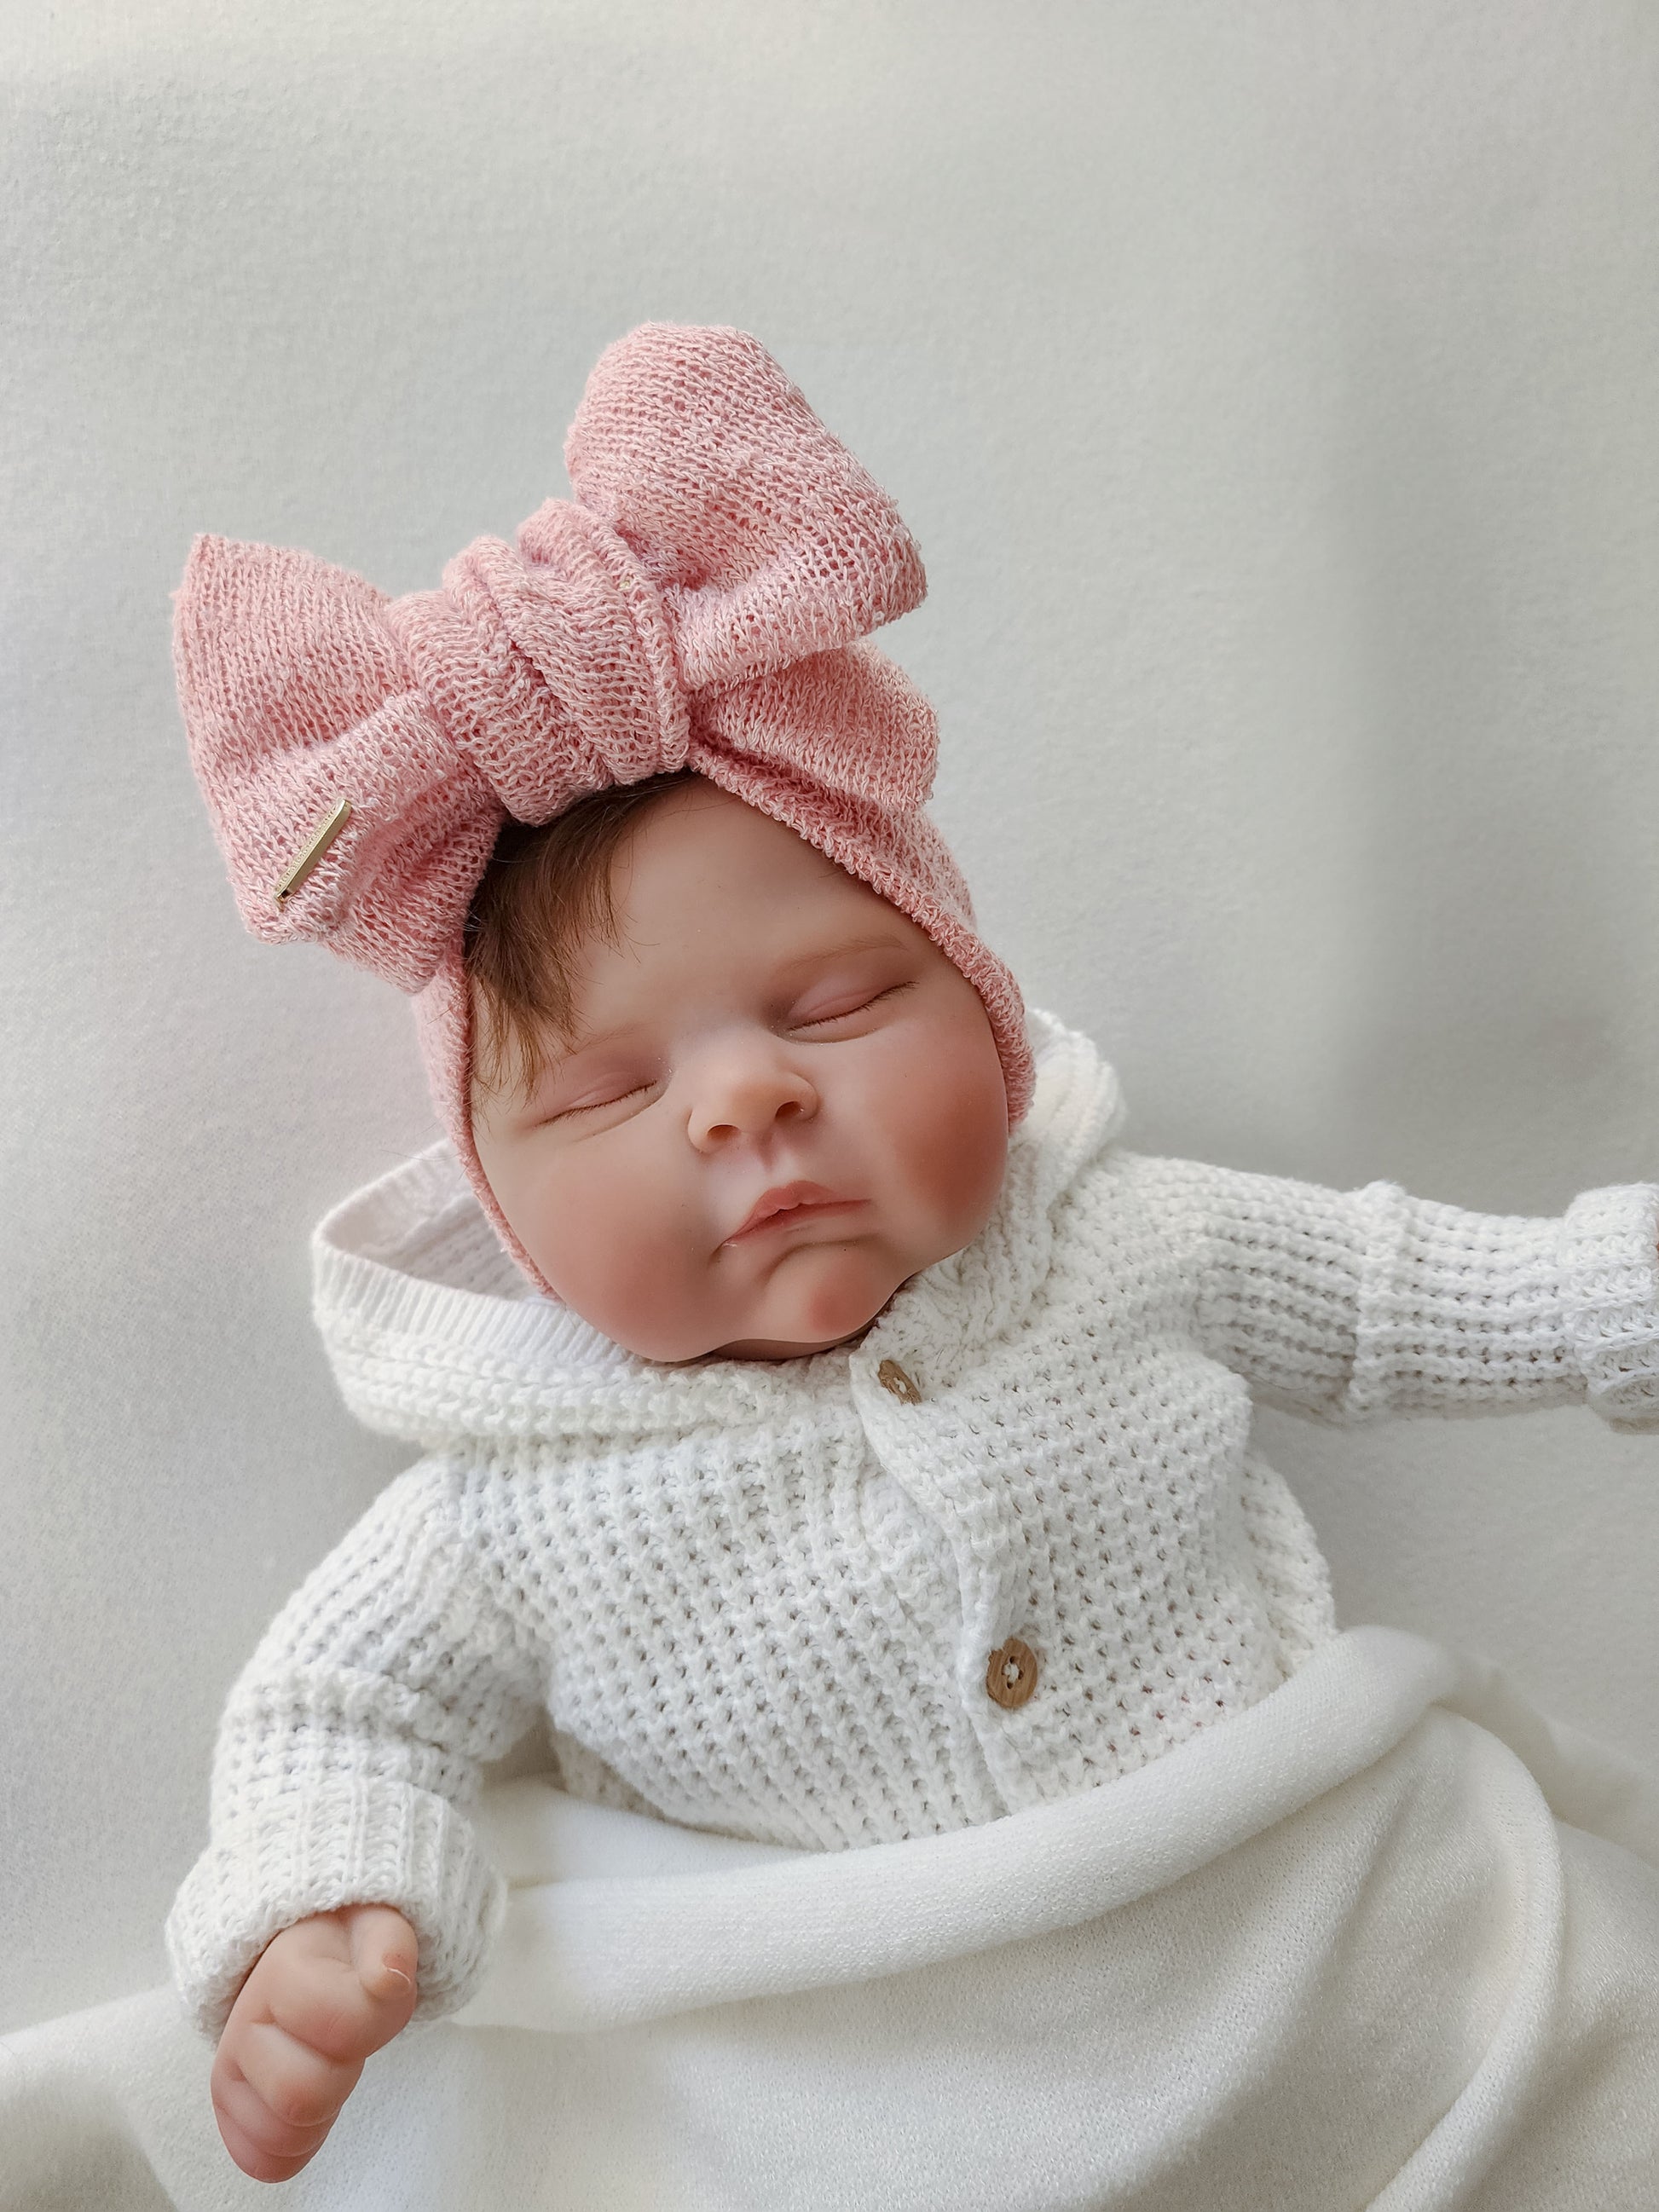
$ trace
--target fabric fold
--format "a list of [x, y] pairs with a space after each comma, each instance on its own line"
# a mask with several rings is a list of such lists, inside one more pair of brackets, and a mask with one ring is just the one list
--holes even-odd
[[[1432, 1703], [1455, 1692], [1459, 1668], [1444, 1650], [1403, 1632], [1364, 1627], [1327, 1644], [1285, 1686], [1221, 1729], [1200, 1735], [1109, 1788], [1007, 1815], [975, 1828], [843, 1852], [803, 1852], [745, 1844], [742, 1863], [730, 1863], [730, 1840], [571, 1802], [535, 1778], [503, 1786], [480, 1810], [488, 1849], [517, 1869], [488, 1978], [455, 2017], [462, 2025], [593, 2031], [751, 1997], [783, 1995], [915, 1970], [973, 1951], [1035, 1938], [1101, 1917], [1182, 1880], [1345, 1783], [1393, 1750]], [[577, 1869], [626, 1863], [635, 1850], [648, 1850], [654, 1872], [607, 1875]], [[558, 1879], [535, 1879], [540, 1867], [559, 1869]]]
[[[1082, 2204], [1136, 2212], [1650, 2212], [1659, 2136], [1659, 1793], [1633, 1764], [1545, 1719], [1498, 1670], [1397, 1632], [1363, 1628], [1338, 1639], [1252, 1712], [1108, 1790], [939, 1840], [823, 1855], [741, 1841], [564, 1799], [531, 1777], [485, 1790], [476, 1827], [509, 1894], [489, 1972], [466, 2005], [415, 2024], [372, 2061], [319, 2156], [283, 2191], [297, 2212], [450, 2212], [465, 2204], [601, 2205], [614, 2212], [1073, 2212]], [[60, 2203], [221, 2212], [245, 2187], [229, 2169], [207, 2096], [210, 2057], [167, 1987], [0, 2039], [0, 2212]]]

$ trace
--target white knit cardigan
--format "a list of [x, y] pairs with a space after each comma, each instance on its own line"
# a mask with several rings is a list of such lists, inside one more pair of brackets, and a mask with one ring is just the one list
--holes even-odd
[[[1085, 1038], [1034, 1014], [1039, 1080], [993, 1218], [971, 1247], [911, 1280], [855, 1346], [781, 1364], [720, 1359], [670, 1368], [630, 1355], [524, 1285], [501, 1254], [447, 1146], [434, 1146], [346, 1201], [315, 1234], [315, 1313], [346, 1401], [368, 1424], [423, 1448], [283, 1607], [229, 1693], [213, 1766], [210, 1842], [178, 1893], [166, 1929], [176, 1987], [200, 2029], [216, 2038], [245, 1974], [274, 1933], [302, 1917], [361, 1899], [397, 1905], [420, 1936], [418, 2020], [456, 2010], [477, 1985], [506, 1904], [468, 1820], [480, 1772], [546, 1716], [565, 1787], [689, 1825], [810, 1849], [839, 1849], [955, 1828], [1105, 1784], [1264, 1697], [1334, 1631], [1328, 1577], [1310, 1527], [1282, 1482], [1249, 1449], [1252, 1394], [1329, 1421], [1587, 1401], [1620, 1426], [1659, 1419], [1659, 1185], [1589, 1190], [1560, 1219], [1478, 1215], [1375, 1182], [1353, 1193], [1123, 1151], [1118, 1083]], [[1036, 1692], [1011, 1709], [987, 1694], [988, 1655], [1012, 1637], [1036, 1655]]]

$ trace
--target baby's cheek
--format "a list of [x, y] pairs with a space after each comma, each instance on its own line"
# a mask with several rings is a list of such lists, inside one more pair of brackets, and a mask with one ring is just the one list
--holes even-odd
[[998, 1063], [988, 1083], [983, 1068], [971, 1061], [953, 1070], [936, 1067], [928, 1084], [908, 1086], [900, 1109], [901, 1152], [910, 1189], [921, 1206], [951, 1234], [961, 1231], [966, 1242], [983, 1224], [1000, 1189], [1006, 1166], [1007, 1135], [1006, 1092]]
[[672, 1339], [684, 1328], [693, 1298], [685, 1249], [666, 1224], [673, 1220], [671, 1209], [653, 1206], [637, 1187], [627, 1191], [605, 1190], [588, 1185], [574, 1200], [559, 1227], [561, 1273], [549, 1275], [568, 1304], [593, 1324], [623, 1342], [630, 1336]]
[[491, 1159], [492, 1185], [507, 1222], [556, 1296], [580, 1316], [614, 1340], [648, 1356], [682, 1357], [682, 1339], [704, 1324], [692, 1281], [686, 1239], [676, 1243], [670, 1225], [683, 1216], [684, 1194], [665, 1190], [649, 1171], [649, 1164], [618, 1148], [575, 1146], [568, 1154], [525, 1150]]

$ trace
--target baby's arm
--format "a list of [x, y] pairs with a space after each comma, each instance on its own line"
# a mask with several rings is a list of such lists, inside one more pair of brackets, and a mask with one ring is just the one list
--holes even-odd
[[468, 1474], [433, 1459], [395, 1479], [283, 1607], [228, 1695], [214, 1759], [210, 1842], [181, 1886], [166, 1929], [175, 1986], [197, 2027], [216, 2042], [273, 1939], [297, 1924], [361, 1904], [392, 1908], [416, 1937], [416, 1998], [410, 2018], [438, 2017], [461, 2006], [481, 1976], [505, 1900], [505, 1883], [480, 1846], [467, 1814], [479, 1790], [481, 1764], [509, 1750], [542, 1713], [540, 1662], [488, 1583]]
[[368, 2057], [406, 2027], [415, 2004], [417, 1938], [403, 1916], [386, 1906], [360, 1905], [298, 1922], [271, 1939], [243, 1985], [219, 2042], [210, 2089], [221, 2136], [237, 2166], [256, 2181], [276, 2182], [293, 2178], [319, 2148]]
[[1560, 1217], [1492, 1216], [1413, 1197], [1385, 1181], [1346, 1193], [1289, 1179], [1124, 1154], [1119, 1170], [1186, 1261], [1194, 1291], [1194, 1323], [1201, 1345], [1271, 1401], [1343, 1425], [1387, 1414], [1479, 1415], [1573, 1401], [1587, 1403], [1614, 1426], [1639, 1426], [1659, 1419], [1659, 1183], [1612, 1186], [1582, 1192]]

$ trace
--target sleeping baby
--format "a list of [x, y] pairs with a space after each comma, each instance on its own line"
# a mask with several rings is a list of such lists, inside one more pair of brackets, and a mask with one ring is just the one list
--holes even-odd
[[216, 2051], [211, 2097], [225, 2145], [246, 2174], [284, 2180], [315, 2155], [369, 2056], [416, 2021], [456, 2013], [487, 1974], [505, 1887], [471, 1822], [483, 1766], [544, 1724], [564, 1791], [659, 1821], [816, 1854], [860, 1850], [970, 1829], [1112, 1787], [1269, 1700], [1337, 1635], [1326, 1571], [1304, 1515], [1250, 1443], [1255, 1396], [1330, 1421], [1586, 1402], [1620, 1425], [1659, 1418], [1653, 1184], [1587, 1191], [1558, 1220], [1476, 1215], [1378, 1182], [1351, 1193], [1126, 1151], [1116, 1080], [1087, 1039], [1024, 1006], [928, 817], [937, 732], [927, 702], [866, 636], [922, 598], [921, 561], [894, 507], [756, 341], [738, 331], [652, 325], [612, 345], [593, 370], [566, 446], [574, 500], [550, 500], [508, 544], [480, 538], [427, 591], [396, 599], [303, 552], [198, 538], [176, 601], [176, 667], [192, 756], [246, 925], [266, 940], [316, 939], [410, 992], [446, 1141], [347, 1202], [319, 1232], [317, 1313], [349, 1403], [368, 1421], [422, 1448], [276, 1619], [230, 1693], [214, 1763], [210, 1843], [181, 1887], [167, 1928], [176, 1987]]

